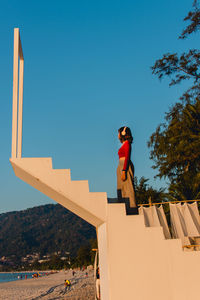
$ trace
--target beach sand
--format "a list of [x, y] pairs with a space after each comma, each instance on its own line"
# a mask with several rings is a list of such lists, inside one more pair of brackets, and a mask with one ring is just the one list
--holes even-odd
[[[77, 271], [74, 277], [72, 275], [72, 271], [70, 270], [68, 271], [61, 271], [55, 274], [38, 278], [20, 280], [11, 282], [4, 283], [0, 283], [0, 299], [9, 300], [37, 300], [41, 299], [43, 300], [50, 299], [54, 300], [58, 299], [83, 300], [95, 300], [95, 284], [94, 280], [93, 271], [88, 271], [88, 277], [86, 277], [85, 272]], [[65, 290], [64, 281], [65, 279], [69, 279], [71, 282], [71, 290], [66, 292]]]

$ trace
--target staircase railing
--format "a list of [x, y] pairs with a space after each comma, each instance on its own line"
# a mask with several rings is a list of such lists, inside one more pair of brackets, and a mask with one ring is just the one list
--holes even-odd
[[22, 149], [22, 121], [23, 99], [23, 82], [24, 64], [24, 60], [21, 42], [20, 37], [19, 28], [15, 28], [14, 31], [14, 46], [13, 69], [13, 94], [12, 127], [12, 145], [11, 154], [12, 158], [19, 158], [21, 157]]
[[158, 202], [156, 203], [152, 202], [152, 200], [150, 196], [148, 200], [149, 202], [150, 203], [146, 203], [138, 204], [138, 206], [146, 206], [161, 205], [170, 204], [183, 203], [196, 202], [200, 202], [200, 199], [188, 200], [178, 200], [174, 201], [176, 200], [168, 201]]

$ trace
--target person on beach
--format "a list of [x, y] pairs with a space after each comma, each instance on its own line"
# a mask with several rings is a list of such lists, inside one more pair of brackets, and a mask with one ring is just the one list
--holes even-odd
[[124, 198], [128, 198], [129, 199], [130, 207], [137, 207], [135, 196], [134, 181], [134, 168], [133, 164], [131, 160], [131, 146], [133, 139], [131, 131], [129, 127], [124, 126], [118, 129], [118, 138], [122, 144], [122, 145], [118, 152], [119, 160], [119, 162], [117, 170], [117, 192], [118, 200], [120, 201], [124, 199]]
[[96, 299], [99, 300], [100, 300], [100, 273], [99, 266], [96, 271]]
[[71, 284], [70, 280], [65, 280], [65, 292], [71, 289]]

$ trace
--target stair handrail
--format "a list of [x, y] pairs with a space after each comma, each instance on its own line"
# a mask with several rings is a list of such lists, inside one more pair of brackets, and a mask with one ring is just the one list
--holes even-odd
[[173, 204], [178, 203], [183, 203], [196, 202], [200, 202], [200, 199], [196, 199], [192, 200], [179, 200], [165, 201], [161, 202], [153, 203], [151, 199], [151, 203], [146, 203], [138, 204], [138, 206], [147, 206], [158, 205], [171, 204], [169, 203]]
[[22, 122], [23, 100], [23, 87], [24, 65], [24, 59], [21, 41], [20, 37], [19, 28], [14, 28], [14, 44], [13, 67], [13, 96], [12, 119], [12, 145], [11, 154], [12, 158], [21, 158], [22, 148]]

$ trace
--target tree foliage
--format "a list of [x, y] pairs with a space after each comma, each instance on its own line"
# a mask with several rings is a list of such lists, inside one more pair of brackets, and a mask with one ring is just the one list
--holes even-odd
[[189, 25], [184, 29], [179, 38], [181, 38], [183, 39], [187, 37], [191, 34], [199, 30], [200, 28], [200, 13], [199, 4], [197, 0], [195, 0], [193, 3], [193, 11], [192, 9], [184, 19], [184, 21], [188, 21], [189, 23]]
[[170, 184], [169, 189], [169, 198], [172, 200], [187, 200], [200, 199], [200, 173], [198, 173], [194, 172], [193, 174], [190, 172], [185, 172], [184, 174], [178, 177]]
[[200, 170], [200, 102], [197, 98], [195, 104], [190, 104], [176, 103], [167, 114], [165, 118], [166, 122], [158, 126], [155, 133], [153, 133], [147, 145], [152, 148], [150, 153], [150, 157], [155, 163], [153, 167], [154, 169], [158, 169], [158, 175], [160, 178], [167, 177], [171, 180], [175, 179], [176, 177], [189, 171], [198, 173]]
[[141, 177], [139, 181], [137, 178], [138, 177], [135, 177], [134, 182], [135, 186], [135, 190], [137, 202], [139, 204], [143, 204], [148, 203], [148, 200], [150, 196], [152, 200], [152, 202], [156, 203], [157, 202], [162, 202], [166, 201], [166, 197], [165, 190], [164, 188], [160, 188], [159, 190], [155, 189], [151, 186], [148, 183], [149, 179], [145, 178], [146, 177]]
[[[175, 103], [165, 115], [165, 122], [159, 125], [154, 133], [152, 134], [148, 143], [148, 147], [151, 148], [150, 157], [154, 162], [153, 168], [158, 170], [157, 176], [161, 177], [168, 177], [170, 181], [169, 191], [172, 198], [193, 199], [199, 196], [200, 183], [199, 179], [200, 167], [200, 51], [197, 49], [192, 49], [181, 54], [175, 53], [170, 53], [164, 54], [162, 58], [157, 60], [152, 68], [152, 73], [160, 79], [167, 76], [170, 79], [169, 86], [180, 84], [186, 80], [190, 83], [190, 87], [183, 94], [177, 103]], [[179, 38], [185, 39], [191, 34], [200, 30], [200, 9], [198, 1], [194, 1], [192, 9], [184, 19], [190, 24], [184, 29]]]
[[70, 257], [76, 257], [78, 249], [83, 245], [88, 244], [91, 238], [96, 238], [96, 232], [94, 227], [60, 205], [47, 204], [47, 205], [40, 206], [17, 212], [9, 212], [0, 215], [0, 257], [5, 256], [11, 260], [16, 265], [21, 265], [21, 258], [29, 254], [39, 253], [40, 259], [42, 259], [43, 255], [51, 254], [60, 251], [63, 256], [65, 256], [65, 252], [70, 252]]
[[[187, 102], [195, 102], [196, 97], [200, 98], [200, 53], [199, 49], [190, 49], [190, 50], [179, 55], [178, 53], [170, 53], [164, 54], [162, 58], [157, 60], [152, 68], [152, 73], [157, 76], [161, 80], [164, 76], [168, 76], [170, 79], [170, 86], [178, 84], [186, 80], [190, 80], [191, 85], [189, 89], [182, 95], [181, 100], [185, 100]], [[194, 1], [193, 7], [193, 11], [189, 12], [187, 16], [183, 21], [190, 21], [190, 23], [182, 33], [180, 38], [184, 38], [188, 37], [192, 33], [198, 31], [200, 28], [200, 10], [198, 2]]]
[[90, 264], [91, 263], [90, 246], [88, 245], [84, 245], [86, 246], [81, 246], [78, 251], [76, 259], [78, 266], [86, 266]]

